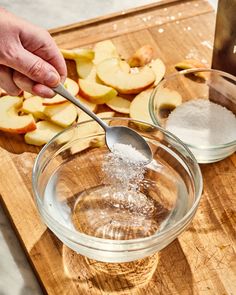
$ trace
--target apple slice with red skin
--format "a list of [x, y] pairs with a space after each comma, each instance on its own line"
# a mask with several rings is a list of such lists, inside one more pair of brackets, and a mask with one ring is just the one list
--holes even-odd
[[143, 67], [140, 71], [134, 72], [136, 73], [128, 72], [128, 73], [123, 71], [120, 65], [120, 60], [116, 58], [111, 58], [103, 61], [97, 65], [97, 74], [101, 81], [106, 85], [111, 87], [115, 89], [120, 93], [125, 94], [135, 94], [140, 92], [150, 87], [154, 83], [156, 78], [154, 73], [152, 69], [147, 66]]
[[22, 105], [23, 99], [19, 97], [11, 96], [3, 96], [5, 97], [0, 98], [0, 130], [1, 130], [12, 133], [23, 134], [29, 131], [35, 130], [36, 128], [36, 124], [32, 114], [20, 116], [18, 114]]

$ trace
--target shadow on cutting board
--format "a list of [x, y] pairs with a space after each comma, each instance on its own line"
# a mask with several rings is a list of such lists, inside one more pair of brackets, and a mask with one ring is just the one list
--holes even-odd
[[[78, 285], [82, 283], [87, 285], [89, 280], [92, 285], [94, 290], [94, 294], [100, 294], [98, 290], [102, 293], [110, 294], [114, 293], [119, 294], [138, 294], [165, 294], [171, 294], [174, 289], [180, 294], [183, 291], [193, 294], [192, 289], [192, 276], [190, 268], [178, 240], [172, 243], [172, 244], [162, 251], [146, 258], [132, 262], [124, 263], [105, 263], [92, 260], [82, 257], [63, 245], [63, 264], [68, 276]], [[171, 286], [171, 282], [174, 282], [175, 287]]]
[[0, 149], [2, 148], [10, 153], [15, 154], [21, 154], [25, 152], [29, 152], [37, 154], [40, 150], [40, 149], [41, 148], [30, 145], [29, 145], [24, 142], [24, 138], [23, 135], [13, 134], [0, 131]]
[[38, 274], [47, 293], [51, 295], [62, 294], [88, 294], [92, 295], [107, 294], [153, 294], [157, 295], [166, 294], [183, 294], [180, 292], [186, 292], [186, 294], [194, 294], [191, 268], [178, 240], [175, 241], [159, 253], [143, 259], [134, 262], [118, 264], [103, 263], [88, 259], [76, 253], [63, 244], [47, 229], [30, 251], [30, 256], [34, 264]]

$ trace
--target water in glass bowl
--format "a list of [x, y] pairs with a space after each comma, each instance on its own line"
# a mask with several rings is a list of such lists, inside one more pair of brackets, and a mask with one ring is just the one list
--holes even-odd
[[142, 238], [150, 236], [174, 224], [184, 216], [192, 205], [189, 189], [184, 181], [183, 177], [173, 168], [155, 157], [152, 162], [145, 166], [136, 163], [135, 165], [125, 163], [121, 164], [117, 159], [112, 158], [110, 152], [99, 149], [90, 150], [89, 158], [85, 152], [86, 162], [83, 156], [73, 158], [60, 165], [49, 178], [44, 193], [44, 197], [43, 201], [44, 207], [55, 220], [64, 226], [73, 230], [98, 238], [118, 240], [124, 240]]

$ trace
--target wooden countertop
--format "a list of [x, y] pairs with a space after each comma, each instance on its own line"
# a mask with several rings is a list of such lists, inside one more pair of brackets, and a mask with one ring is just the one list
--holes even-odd
[[[236, 294], [236, 258], [235, 254], [236, 192], [236, 154], [215, 164], [201, 165], [204, 182], [204, 189], [200, 206], [190, 227], [177, 239], [159, 253], [148, 259], [124, 265], [118, 264], [114, 265], [97, 263], [87, 260], [66, 247], [42, 224], [33, 200], [31, 182], [31, 173], [33, 164], [39, 149], [25, 144], [21, 136], [14, 136], [0, 133], [0, 188], [1, 200], [20, 240], [45, 293], [50, 295], [67, 294], [159, 294], [170, 295], [180, 294], [193, 295], [211, 294], [217, 295]], [[173, 72], [175, 63], [186, 57], [191, 57], [210, 63], [211, 59], [214, 30], [215, 14], [207, 2], [203, 0], [194, 0], [190, 1], [163, 1], [122, 14], [116, 14], [87, 22], [53, 30], [51, 32], [59, 47], [64, 48], [84, 47], [105, 39], [112, 39], [118, 49], [124, 57], [128, 57], [140, 46], [148, 43], [155, 47], [156, 55], [164, 61], [167, 67], [167, 73]], [[74, 75], [72, 66], [69, 70], [70, 76]], [[123, 274], [128, 267], [131, 272]]]

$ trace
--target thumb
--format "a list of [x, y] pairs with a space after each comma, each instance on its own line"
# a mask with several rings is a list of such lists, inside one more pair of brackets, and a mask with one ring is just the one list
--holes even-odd
[[18, 52], [15, 57], [11, 58], [11, 59], [6, 61], [7, 65], [8, 66], [14, 69], [28, 77], [32, 80], [38, 83], [51, 87], [55, 87], [59, 84], [60, 80], [60, 77], [58, 73], [54, 67], [50, 64], [39, 57], [28, 51], [22, 47], [22, 48], [18, 50]]

